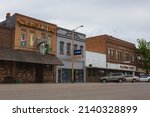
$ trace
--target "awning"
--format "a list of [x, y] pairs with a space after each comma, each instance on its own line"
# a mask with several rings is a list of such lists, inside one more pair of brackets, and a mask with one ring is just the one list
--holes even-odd
[[0, 60], [14, 61], [18, 62], [22, 62], [35, 63], [44, 64], [59, 65], [63, 65], [63, 64], [56, 56], [52, 54], [47, 54], [43, 55], [39, 54], [41, 53], [28, 51], [20, 50], [15, 50], [4, 48], [0, 48]]

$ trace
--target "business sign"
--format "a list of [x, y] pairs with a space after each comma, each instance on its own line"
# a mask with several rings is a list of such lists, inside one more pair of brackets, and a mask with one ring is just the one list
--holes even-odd
[[110, 69], [122, 70], [129, 71], [136, 71], [136, 66], [129, 65], [121, 64], [107, 63], [107, 68]]
[[74, 50], [74, 55], [81, 55], [81, 50]]

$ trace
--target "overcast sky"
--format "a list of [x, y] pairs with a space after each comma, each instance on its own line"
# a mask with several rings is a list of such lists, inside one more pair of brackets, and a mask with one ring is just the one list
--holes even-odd
[[66, 28], [71, 30], [81, 25], [85, 26], [81, 28], [76, 31], [86, 34], [87, 37], [95, 36], [105, 34], [111, 35], [113, 36], [136, 44], [138, 38], [143, 38], [147, 40], [148, 41], [150, 41], [150, 0], [0, 0], [0, 21], [4, 20], [5, 18], [6, 12], [10, 12], [12, 16], [14, 13], [18, 13], [22, 14], [42, 20], [58, 25], [60, 27]]

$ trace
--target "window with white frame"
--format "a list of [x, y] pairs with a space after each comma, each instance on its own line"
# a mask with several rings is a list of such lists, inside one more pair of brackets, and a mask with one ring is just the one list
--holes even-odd
[[67, 43], [67, 50], [66, 54], [69, 55], [71, 55], [71, 43]]
[[60, 41], [60, 49], [59, 47], [60, 51], [60, 54], [64, 54], [64, 42], [62, 41]]

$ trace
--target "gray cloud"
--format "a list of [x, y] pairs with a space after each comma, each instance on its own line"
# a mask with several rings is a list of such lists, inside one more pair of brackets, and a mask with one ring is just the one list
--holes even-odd
[[59, 26], [70, 29], [73, 29], [77, 27], [82, 24], [84, 25], [84, 28], [80, 28], [78, 31], [86, 34], [88, 36], [86, 37], [104, 34], [112, 35], [130, 42], [136, 43], [136, 39], [140, 38], [144, 38], [148, 40], [150, 40], [150, 1], [148, 0], [87, 0], [37, 0], [12, 0], [1, 0], [0, 8], [1, 8], [0, 20], [2, 20], [5, 16], [6, 12], [14, 13], [16, 12], [43, 20], [51, 22], [56, 24]]

